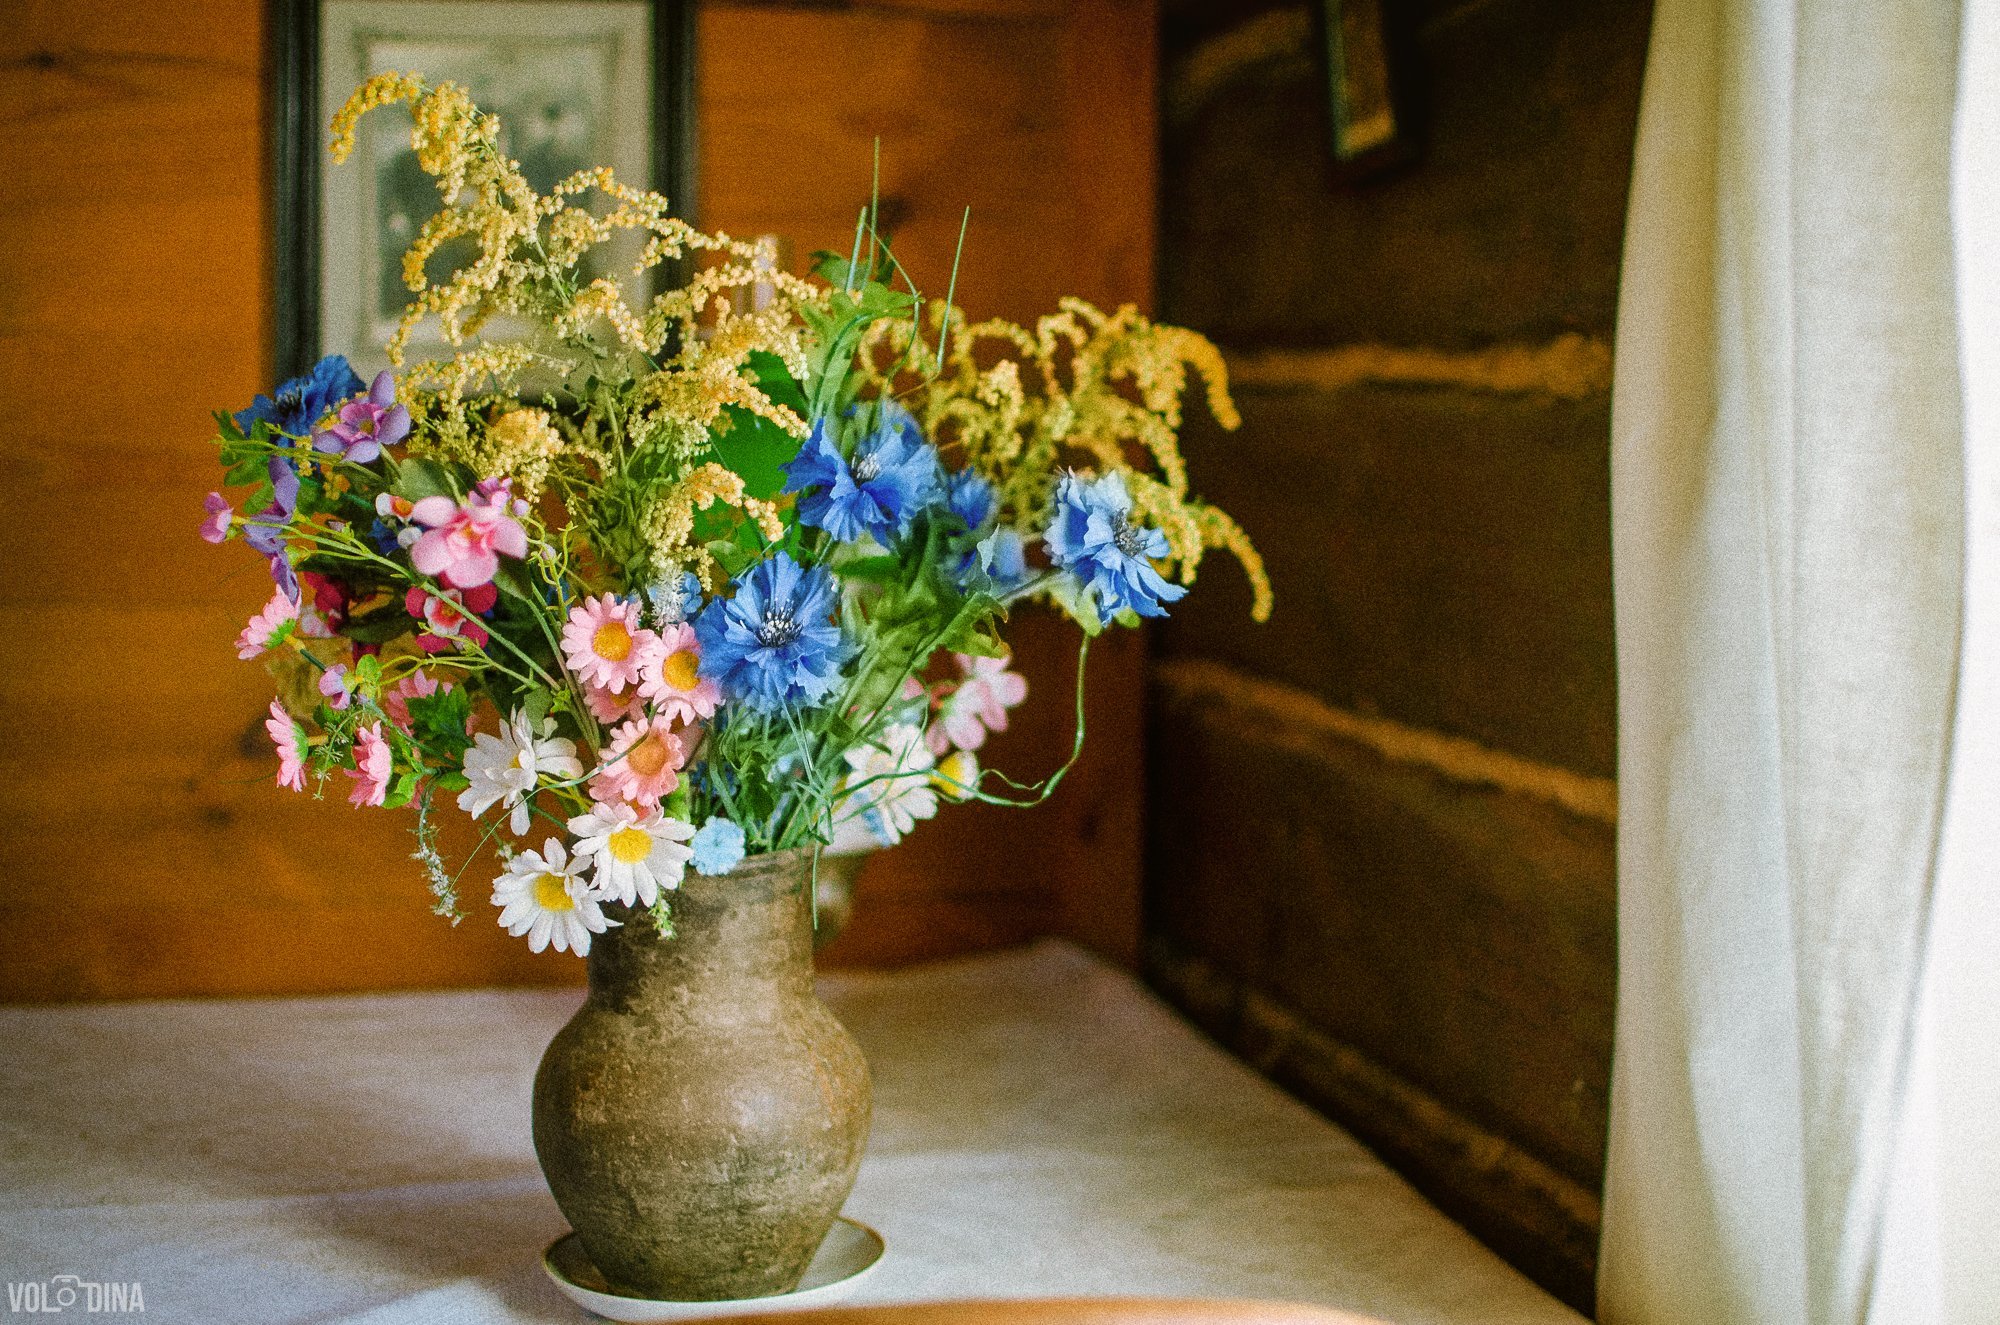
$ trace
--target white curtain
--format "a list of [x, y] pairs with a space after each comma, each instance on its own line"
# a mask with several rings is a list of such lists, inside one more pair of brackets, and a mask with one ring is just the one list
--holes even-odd
[[1599, 1303], [1606, 1325], [1812, 1325], [2000, 1323], [2000, 265], [2000, 0], [1658, 0], [1637, 148], [1618, 327], [1613, 423], [1614, 551], [1620, 684], [1620, 988]]

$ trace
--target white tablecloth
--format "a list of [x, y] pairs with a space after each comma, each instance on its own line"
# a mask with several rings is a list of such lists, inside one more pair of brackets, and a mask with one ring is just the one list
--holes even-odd
[[[580, 1000], [577, 992], [499, 991], [0, 1009], [0, 1279], [11, 1283], [63, 1276], [141, 1285], [147, 1320], [205, 1325], [459, 1325], [586, 1320], [542, 1278], [539, 1253], [565, 1227], [534, 1164], [528, 1122], [530, 1082], [541, 1048]], [[1407, 1325], [1574, 1325], [1578, 1320], [1426, 1204], [1354, 1141], [1205, 1041], [1132, 980], [1063, 944], [898, 973], [830, 975], [823, 993], [864, 1046], [876, 1075], [875, 1131], [847, 1212], [883, 1232], [890, 1250], [858, 1302], [992, 1296], [1128, 1294], [1285, 1298], [1340, 1306]]]

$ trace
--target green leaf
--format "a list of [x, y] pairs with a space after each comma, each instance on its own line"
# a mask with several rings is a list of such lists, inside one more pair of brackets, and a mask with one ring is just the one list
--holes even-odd
[[414, 501], [433, 496], [444, 496], [457, 501], [459, 494], [450, 473], [442, 464], [424, 457], [414, 457], [401, 462], [392, 490], [395, 495]]
[[1072, 575], [1064, 574], [1055, 577], [1048, 583], [1047, 590], [1050, 596], [1084, 631], [1087, 636], [1095, 636], [1104, 630], [1104, 623], [1098, 611], [1093, 596], [1086, 587]]
[[746, 569], [758, 560], [758, 553], [731, 540], [714, 540], [707, 544], [707, 549], [731, 580], [735, 579]]
[[422, 771], [413, 769], [403, 772], [394, 782], [383, 803], [385, 808], [397, 808], [407, 804], [411, 799], [422, 776]]
[[809, 407], [803, 388], [792, 376], [782, 359], [769, 351], [757, 350], [747, 355], [746, 364], [759, 390], [774, 403], [791, 409], [803, 416]]
[[471, 693], [465, 685], [461, 684], [428, 696], [414, 697], [407, 701], [413, 732], [426, 748], [448, 760], [455, 761], [472, 742], [467, 730], [471, 713]]
[[843, 578], [868, 582], [887, 583], [896, 577], [901, 567], [901, 562], [897, 557], [889, 555], [863, 557], [833, 565], [834, 571]]
[[380, 644], [414, 631], [415, 621], [399, 603], [392, 608], [386, 608], [363, 617], [352, 619], [342, 627], [341, 634], [349, 639], [363, 643]]
[[539, 607], [541, 599], [535, 588], [526, 562], [509, 558], [501, 560], [495, 572], [494, 582], [499, 591]]
[[743, 478], [747, 495], [763, 500], [771, 500], [782, 492], [787, 480], [783, 467], [795, 457], [800, 445], [799, 440], [773, 422], [738, 406], [731, 406], [724, 412], [729, 424], [711, 434], [711, 447], [720, 463]]

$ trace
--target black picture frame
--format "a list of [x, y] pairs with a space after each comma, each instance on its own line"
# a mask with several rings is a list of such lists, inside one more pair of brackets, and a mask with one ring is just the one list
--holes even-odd
[[1404, 0], [1320, 0], [1313, 6], [1316, 53], [1327, 100], [1329, 140], [1335, 177], [1344, 182], [1362, 181], [1390, 173], [1415, 162], [1421, 156], [1422, 128], [1410, 5]]
[[[273, 239], [273, 380], [282, 381], [308, 371], [320, 356], [321, 293], [320, 213], [322, 174], [326, 159], [325, 126], [319, 123], [322, 0], [267, 0], [271, 223]], [[676, 215], [696, 225], [696, 0], [651, 0], [652, 74], [651, 127], [653, 188], [672, 198]]]

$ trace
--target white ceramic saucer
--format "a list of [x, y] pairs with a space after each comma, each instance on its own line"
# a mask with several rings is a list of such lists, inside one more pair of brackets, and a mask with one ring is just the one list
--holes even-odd
[[756, 1298], [713, 1301], [675, 1301], [630, 1297], [613, 1292], [588, 1257], [575, 1233], [568, 1233], [551, 1244], [541, 1260], [546, 1273], [564, 1294], [590, 1312], [630, 1325], [825, 1307], [845, 1300], [880, 1262], [886, 1243], [875, 1230], [843, 1216], [836, 1221], [795, 1289], [788, 1293]]

